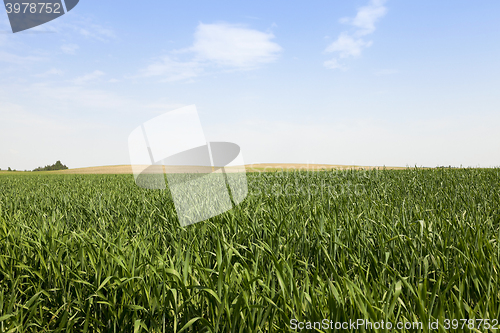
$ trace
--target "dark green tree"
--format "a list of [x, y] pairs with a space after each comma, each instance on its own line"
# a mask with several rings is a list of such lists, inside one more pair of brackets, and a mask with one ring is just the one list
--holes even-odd
[[69, 168], [65, 165], [64, 165], [58, 160], [55, 164], [51, 165], [48, 165], [42, 168], [43, 167], [39, 167], [33, 170], [34, 171], [45, 171], [64, 170]]

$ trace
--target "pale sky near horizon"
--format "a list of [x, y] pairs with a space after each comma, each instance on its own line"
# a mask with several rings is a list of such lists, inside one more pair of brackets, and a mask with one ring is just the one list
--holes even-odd
[[397, 1], [393, 0], [319, 1], [229, 1], [127, 2], [82, 0], [70, 13], [34, 29], [12, 34], [6, 12], [0, 9], [0, 168], [31, 169], [60, 161], [72, 168], [92, 166], [128, 164], [128, 136], [132, 130], [151, 118], [186, 105], [196, 104], [207, 140], [233, 142], [240, 145], [246, 164], [266, 162], [410, 166], [500, 166], [500, 1]]

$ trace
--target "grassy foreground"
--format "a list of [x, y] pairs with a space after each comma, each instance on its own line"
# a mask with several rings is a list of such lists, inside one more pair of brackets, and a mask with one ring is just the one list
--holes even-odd
[[[422, 322], [426, 332], [429, 321], [452, 319], [497, 319], [500, 315], [500, 169], [409, 169], [397, 170], [248, 173], [249, 197], [232, 211], [186, 228], [180, 228], [169, 191], [139, 189], [130, 175], [0, 175], [0, 332], [294, 332], [291, 322], [320, 322], [324, 319], [334, 322], [364, 319], [374, 322]], [[470, 329], [461, 326], [446, 332], [464, 332]], [[331, 332], [320, 327], [316, 332]]]

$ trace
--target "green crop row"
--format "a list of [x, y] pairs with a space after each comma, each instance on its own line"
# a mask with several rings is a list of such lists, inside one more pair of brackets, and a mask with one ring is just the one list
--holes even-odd
[[[449, 319], [500, 319], [500, 169], [415, 169], [402, 170], [248, 173], [249, 196], [233, 210], [186, 228], [179, 227], [173, 202], [168, 190], [147, 190], [136, 187], [132, 175], [0, 175], [0, 332], [292, 332], [291, 322], [319, 322], [325, 319], [338, 322], [360, 319], [391, 322], [422, 322], [425, 332], [430, 321]], [[455, 332], [470, 331], [466, 327]], [[320, 328], [316, 332], [331, 331]]]

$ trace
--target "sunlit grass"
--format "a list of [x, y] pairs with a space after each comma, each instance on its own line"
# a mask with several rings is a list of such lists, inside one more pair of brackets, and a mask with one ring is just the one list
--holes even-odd
[[249, 173], [249, 197], [234, 210], [186, 228], [179, 226], [169, 191], [141, 189], [135, 186], [132, 175], [0, 175], [0, 332], [288, 332], [291, 319], [306, 321], [365, 319], [373, 321], [423, 321], [442, 319], [481, 318], [498, 319], [500, 315], [499, 239], [500, 225], [500, 169], [410, 169], [396, 170]]

